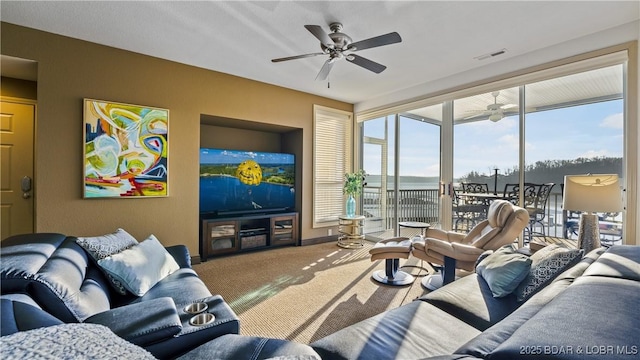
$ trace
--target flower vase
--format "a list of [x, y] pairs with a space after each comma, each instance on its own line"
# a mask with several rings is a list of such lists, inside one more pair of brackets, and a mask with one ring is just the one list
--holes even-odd
[[356, 203], [355, 198], [351, 195], [349, 195], [346, 201], [346, 213], [347, 217], [355, 217], [356, 207]]

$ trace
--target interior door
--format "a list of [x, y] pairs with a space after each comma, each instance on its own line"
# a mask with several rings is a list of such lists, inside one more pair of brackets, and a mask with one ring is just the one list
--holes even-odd
[[34, 204], [33, 197], [34, 191], [33, 172], [34, 166], [33, 164], [35, 105], [3, 100], [0, 104], [0, 150], [1, 160], [0, 183], [1, 209], [1, 237], [2, 241], [11, 235], [34, 232]]

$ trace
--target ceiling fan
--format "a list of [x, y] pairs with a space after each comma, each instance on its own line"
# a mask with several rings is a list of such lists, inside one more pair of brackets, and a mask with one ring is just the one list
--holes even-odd
[[466, 120], [482, 116], [487, 116], [490, 121], [496, 122], [500, 120], [505, 117], [504, 111], [519, 106], [515, 104], [503, 104], [497, 102], [497, 98], [501, 92], [497, 91], [491, 93], [494, 98], [494, 103], [487, 106], [485, 111], [480, 114], [475, 114], [464, 119]]
[[352, 53], [361, 50], [402, 42], [402, 39], [398, 33], [394, 32], [355, 42], [347, 35], [341, 32], [343, 28], [343, 24], [335, 22], [330, 24], [329, 27], [332, 32], [328, 34], [319, 25], [305, 25], [305, 28], [315, 36], [320, 42], [321, 52], [312, 53], [275, 59], [271, 62], [279, 62], [322, 55], [330, 55], [316, 77], [316, 80], [325, 80], [336, 61], [343, 59], [362, 67], [375, 73], [380, 73], [386, 69], [386, 66]]

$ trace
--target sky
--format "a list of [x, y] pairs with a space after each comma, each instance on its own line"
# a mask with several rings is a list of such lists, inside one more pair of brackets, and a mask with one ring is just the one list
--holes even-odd
[[[623, 104], [622, 100], [610, 101], [526, 114], [525, 120], [525, 160], [526, 164], [547, 160], [567, 160], [582, 157], [623, 157]], [[518, 116], [511, 116], [494, 123], [488, 120], [454, 126], [454, 177], [457, 178], [475, 170], [481, 174], [493, 174], [493, 169], [498, 168], [501, 173], [518, 165]], [[400, 174], [407, 176], [439, 176], [440, 147], [439, 126], [403, 118], [400, 125]], [[380, 150], [371, 151], [375, 146], [365, 146], [364, 168], [369, 174], [380, 174]], [[373, 120], [365, 123], [365, 135], [383, 135], [383, 120]], [[389, 158], [393, 159], [393, 144], [389, 144]], [[388, 136], [393, 138], [393, 128]]]
[[200, 151], [200, 164], [237, 164], [246, 160], [251, 159], [262, 165], [269, 164], [294, 164], [294, 156], [290, 154], [283, 154], [267, 152], [243, 151], [219, 149], [210, 149], [202, 148]]

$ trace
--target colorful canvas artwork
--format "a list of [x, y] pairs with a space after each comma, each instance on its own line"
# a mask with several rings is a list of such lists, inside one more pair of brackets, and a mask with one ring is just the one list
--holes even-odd
[[165, 109], [95, 100], [85, 98], [84, 103], [84, 198], [123, 198], [164, 197], [168, 195], [168, 129], [169, 111]]

